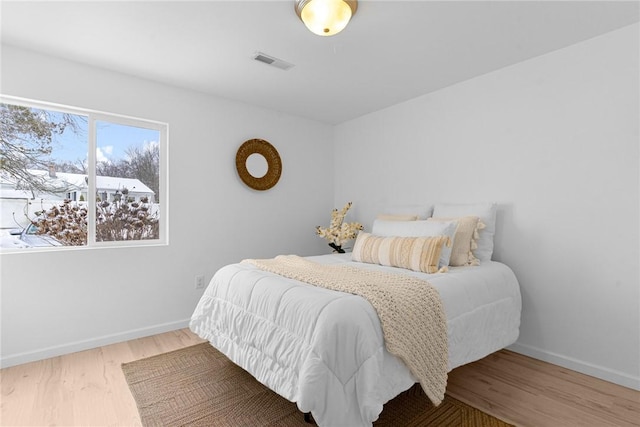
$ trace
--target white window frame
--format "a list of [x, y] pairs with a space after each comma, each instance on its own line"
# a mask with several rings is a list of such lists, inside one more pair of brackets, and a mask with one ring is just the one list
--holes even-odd
[[152, 246], [164, 246], [169, 244], [169, 220], [168, 167], [168, 137], [169, 127], [168, 123], [152, 120], [82, 108], [12, 96], [0, 94], [0, 102], [10, 104], [83, 116], [87, 118], [88, 182], [88, 195], [96, 194], [96, 151], [97, 147], [95, 122], [105, 122], [154, 130], [159, 132], [160, 169], [159, 184], [159, 194], [161, 202], [159, 208], [160, 223], [158, 239], [138, 240], [96, 241], [96, 197], [87, 197], [87, 240], [86, 245], [20, 249], [3, 252], [28, 253], [43, 250], [52, 250], [56, 251], [68, 249], [85, 249], [105, 247], [129, 247]]

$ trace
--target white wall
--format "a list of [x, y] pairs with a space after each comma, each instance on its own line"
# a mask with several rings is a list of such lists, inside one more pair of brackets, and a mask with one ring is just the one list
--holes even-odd
[[494, 258], [511, 266], [519, 278], [523, 296], [521, 335], [514, 350], [619, 383], [640, 389], [639, 248], [639, 32], [637, 24], [497, 71], [337, 126], [335, 140], [335, 202], [353, 200], [355, 217], [368, 225], [385, 205], [412, 203], [496, 201], [500, 206]]
[[[67, 250], [47, 253], [5, 254], [1, 255], [1, 356], [5, 366], [185, 326], [202, 291], [194, 289], [194, 276], [200, 274], [209, 279], [220, 266], [249, 257], [269, 257], [281, 253], [315, 254], [328, 252], [326, 244], [314, 234], [315, 226], [327, 222], [333, 205], [333, 161], [331, 147], [333, 128], [327, 125], [239, 103], [200, 94], [3, 46], [0, 91], [4, 94], [169, 122], [170, 246], [120, 249]], [[242, 142], [251, 138], [265, 138], [278, 149], [283, 162], [282, 178], [273, 189], [263, 192], [252, 191], [240, 181], [235, 170], [235, 152]]]

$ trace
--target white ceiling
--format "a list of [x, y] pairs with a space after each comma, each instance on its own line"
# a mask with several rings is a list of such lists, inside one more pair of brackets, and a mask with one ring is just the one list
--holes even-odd
[[[358, 11], [345, 31], [333, 37], [319, 37], [308, 31], [294, 12], [294, 1], [107, 1], [3, 1], [1, 5], [1, 38], [4, 43], [181, 87], [195, 90], [333, 124], [342, 122], [491, 71], [546, 53], [639, 21], [639, 3], [613, 1], [531, 1], [360, 1]], [[294, 64], [292, 69], [285, 71], [254, 61], [252, 57], [257, 50]]]

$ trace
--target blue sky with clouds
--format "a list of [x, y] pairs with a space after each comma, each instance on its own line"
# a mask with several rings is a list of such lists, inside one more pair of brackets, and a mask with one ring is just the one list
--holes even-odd
[[[159, 131], [105, 122], [97, 122], [97, 160], [114, 162], [126, 158], [126, 150], [133, 146], [143, 148], [153, 144], [157, 144], [159, 139]], [[73, 163], [84, 162], [87, 158], [88, 139], [87, 134], [87, 122], [85, 118], [78, 116], [78, 128], [75, 132], [67, 128], [63, 134], [56, 136], [52, 145], [53, 150], [51, 157], [58, 161], [68, 161]]]

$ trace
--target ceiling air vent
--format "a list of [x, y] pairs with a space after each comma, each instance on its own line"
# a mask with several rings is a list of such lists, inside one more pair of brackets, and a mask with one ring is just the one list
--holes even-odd
[[288, 70], [295, 65], [261, 52], [256, 52], [253, 57], [254, 60], [261, 62], [274, 67], [278, 68], [282, 70]]

